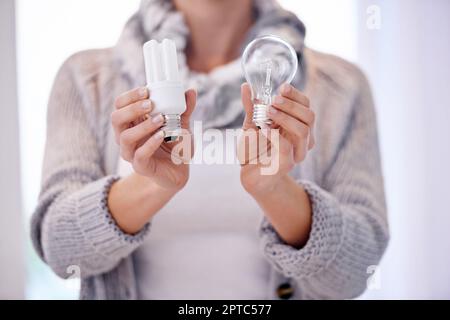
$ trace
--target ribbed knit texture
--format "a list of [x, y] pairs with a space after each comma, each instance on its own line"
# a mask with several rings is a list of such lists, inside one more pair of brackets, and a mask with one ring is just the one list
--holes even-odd
[[[105, 177], [96, 137], [103, 135], [100, 131], [96, 134], [89, 120], [94, 114], [86, 114], [83, 104], [83, 97], [78, 89], [72, 72], [65, 67], [57, 76], [56, 83], [60, 84], [53, 90], [48, 109], [48, 132], [43, 174], [43, 185], [38, 208], [33, 218], [33, 228], [43, 228], [36, 233], [32, 233], [34, 240], [43, 241], [39, 251], [56, 273], [62, 277], [69, 277], [68, 267], [74, 265], [80, 267], [82, 277], [110, 270], [121, 259], [128, 256], [139, 244], [147, 231], [147, 227], [135, 236], [126, 235], [117, 226], [109, 213], [106, 202], [109, 186], [118, 179], [113, 175]], [[99, 128], [104, 131], [108, 126], [102, 126], [100, 121]]]
[[[308, 242], [302, 249], [296, 249], [284, 243], [266, 219], [262, 224], [260, 234], [262, 250], [273, 268], [275, 282], [266, 296], [274, 298], [278, 284], [289, 281], [295, 286], [294, 298], [305, 299], [336, 298], [354, 298], [365, 290], [369, 266], [378, 264], [388, 243], [388, 229], [378, 145], [376, 119], [372, 97], [366, 78], [356, 67], [338, 58], [305, 49], [304, 55], [307, 83], [305, 90], [316, 113], [316, 146], [309, 154], [306, 160], [292, 171], [292, 175], [305, 189], [310, 197], [313, 210], [313, 224]], [[132, 81], [123, 76], [111, 49], [84, 52], [74, 55], [63, 66], [57, 76], [48, 107], [48, 129], [43, 172], [43, 183], [38, 206], [32, 218], [32, 240], [41, 258], [61, 277], [68, 278], [71, 265], [80, 267], [82, 282], [81, 299], [137, 299], [136, 281], [133, 264], [133, 252], [151, 231], [148, 224], [138, 235], [130, 236], [121, 231], [113, 220], [107, 207], [107, 197], [110, 186], [116, 180], [115, 171], [119, 155], [111, 130], [110, 119], [114, 98], [133, 86]]]

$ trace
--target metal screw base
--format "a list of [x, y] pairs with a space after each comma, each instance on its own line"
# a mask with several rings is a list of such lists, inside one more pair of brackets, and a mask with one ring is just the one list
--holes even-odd
[[256, 126], [261, 129], [269, 127], [273, 122], [272, 121], [268, 116], [267, 113], [268, 106], [266, 105], [260, 104], [256, 104], [254, 105], [253, 116], [253, 121]]
[[182, 133], [181, 122], [181, 116], [172, 114], [171, 115], [167, 114], [168, 115], [163, 115], [164, 117], [164, 124], [161, 130], [163, 130], [164, 134], [164, 141], [169, 143], [178, 141]]

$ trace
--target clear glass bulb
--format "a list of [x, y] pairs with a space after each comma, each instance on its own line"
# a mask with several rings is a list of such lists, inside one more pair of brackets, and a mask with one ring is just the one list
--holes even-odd
[[296, 52], [291, 45], [279, 37], [269, 35], [257, 38], [250, 42], [244, 51], [242, 58], [242, 67], [247, 81], [250, 85], [252, 89], [252, 97], [254, 106], [253, 117], [253, 122], [260, 128], [264, 128], [273, 124], [267, 114], [267, 108], [271, 105], [272, 95], [278, 93], [281, 85], [292, 81], [296, 74], [298, 66], [298, 60]]

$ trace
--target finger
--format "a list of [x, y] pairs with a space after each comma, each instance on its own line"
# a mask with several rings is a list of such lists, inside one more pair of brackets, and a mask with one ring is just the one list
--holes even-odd
[[271, 106], [269, 109], [269, 115], [272, 120], [279, 125], [284, 129], [291, 135], [297, 138], [302, 139], [307, 139], [310, 133], [310, 129], [307, 125], [293, 117]]
[[139, 87], [141, 88], [136, 88], [122, 94], [115, 100], [115, 105], [116, 109], [119, 109], [128, 106], [128, 105], [139, 101], [145, 99], [149, 98], [149, 92], [147, 88], [145, 87]]
[[269, 142], [270, 140], [270, 151], [271, 153], [276, 152], [284, 154], [288, 154], [288, 153], [292, 152], [292, 143], [286, 138], [281, 134], [279, 129], [264, 128], [260, 130], [262, 134]]
[[294, 159], [295, 163], [299, 163], [304, 161], [307, 154], [308, 148], [308, 144], [303, 140], [302, 140], [295, 146], [294, 151]]
[[285, 159], [286, 156], [289, 157], [293, 156], [294, 162], [298, 163], [302, 162], [305, 158], [307, 153], [307, 142], [303, 139], [299, 140], [297, 144], [293, 145], [289, 140], [281, 135], [278, 130], [274, 129], [262, 129], [261, 131], [267, 138], [271, 144], [271, 153], [273, 158], [275, 151], [277, 155], [282, 156], [281, 159]]
[[258, 158], [258, 152], [259, 136], [260, 132], [257, 130], [250, 128], [250, 129], [242, 131], [239, 138], [239, 142], [237, 146], [237, 157], [241, 165], [245, 165], [250, 163], [255, 164]]
[[111, 115], [111, 121], [116, 133], [116, 135], [120, 135], [121, 132], [129, 127], [132, 122], [138, 119], [151, 112], [153, 108], [153, 103], [149, 100], [143, 100], [138, 102], [134, 103], [120, 109], [114, 111]]
[[272, 105], [276, 108], [290, 115], [308, 125], [308, 126], [312, 126], [315, 120], [315, 115], [313, 111], [309, 108], [299, 103], [298, 102], [282, 96], [277, 96], [272, 100]]
[[[310, 145], [311, 139], [311, 130], [309, 126], [293, 117], [281, 111], [277, 111], [275, 108], [271, 107], [269, 109], [269, 113], [273, 121], [279, 124], [288, 134], [288, 139], [293, 147], [294, 162], [298, 163], [304, 160]], [[281, 147], [280, 149], [282, 153], [284, 152], [288, 152], [291, 150], [282, 146], [280, 142]]]
[[292, 85], [286, 83], [284, 84], [283, 84], [280, 90], [280, 93], [282, 96], [295, 101], [309, 108], [310, 107], [310, 103], [309, 98], [300, 91], [293, 87]]
[[134, 156], [135, 151], [141, 141], [146, 137], [152, 134], [162, 126], [164, 122], [164, 118], [160, 115], [150, 118], [135, 126], [122, 132], [120, 136], [120, 146], [121, 154], [122, 158], [126, 160], [131, 162]]
[[188, 89], [185, 94], [186, 104], [186, 110], [183, 114], [181, 120], [182, 127], [186, 129], [189, 128], [190, 118], [195, 108], [197, 100], [197, 94], [196, 90], [192, 89]]
[[253, 122], [253, 105], [251, 89], [250, 85], [248, 83], [244, 83], [241, 87], [241, 96], [243, 107], [244, 105], [245, 117], [243, 127], [244, 131], [245, 130], [252, 128], [256, 128], [256, 127]]
[[313, 149], [315, 145], [315, 140], [314, 127], [313, 125], [310, 129], [310, 134], [309, 139], [308, 150], [309, 150]]
[[133, 161], [133, 166], [137, 173], [142, 173], [146, 171], [151, 158], [156, 151], [160, 147], [164, 140], [164, 131], [159, 130], [144, 143], [141, 147], [136, 150], [135, 155]]

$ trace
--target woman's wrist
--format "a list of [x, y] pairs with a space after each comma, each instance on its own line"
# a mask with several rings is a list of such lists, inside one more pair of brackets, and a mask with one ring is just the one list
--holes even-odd
[[123, 178], [114, 183], [111, 187], [108, 197], [108, 206], [112, 216], [116, 223], [125, 233], [134, 234], [138, 233], [165, 204], [180, 190], [164, 188], [153, 182], [150, 178], [134, 173], [129, 176]]
[[256, 193], [250, 193], [263, 210], [266, 217], [284, 242], [294, 247], [299, 248], [303, 247], [306, 243], [308, 239], [312, 223], [312, 210], [309, 197], [304, 188], [294, 181], [290, 176], [286, 175], [274, 180], [273, 186], [258, 190]]
[[260, 199], [262, 200], [273, 194], [277, 190], [288, 182], [290, 178], [287, 174], [283, 175], [261, 176], [257, 179], [252, 178], [253, 181], [249, 182], [247, 181], [243, 181], [244, 189], [256, 200]]

